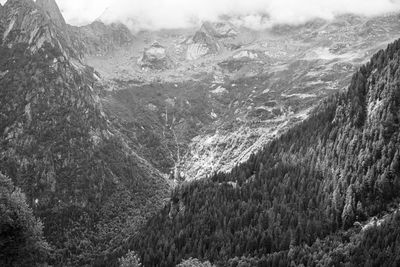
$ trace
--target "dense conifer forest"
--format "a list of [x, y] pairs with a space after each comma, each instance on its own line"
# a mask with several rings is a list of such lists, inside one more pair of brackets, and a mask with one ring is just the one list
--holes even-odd
[[[396, 41], [384, 51], [380, 51], [365, 65], [356, 72], [348, 89], [326, 100], [317, 107], [308, 119], [268, 145], [261, 151], [227, 174], [217, 173], [208, 179], [182, 185], [173, 192], [171, 202], [156, 216], [151, 219], [140, 235], [131, 238], [131, 246], [139, 253], [144, 266], [174, 266], [185, 259], [196, 258], [223, 266], [288, 266], [292, 264], [307, 266], [398, 266], [400, 262], [399, 214], [395, 212], [400, 194], [400, 130], [400, 41]], [[365, 222], [373, 216], [381, 216], [390, 211], [391, 215], [374, 227], [365, 227]]]

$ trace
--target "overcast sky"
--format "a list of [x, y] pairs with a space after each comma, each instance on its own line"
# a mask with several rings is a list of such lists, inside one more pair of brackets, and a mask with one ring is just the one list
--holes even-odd
[[[314, 18], [322, 18], [329, 19], [338, 14], [353, 13], [372, 16], [400, 10], [400, 0], [56, 0], [67, 22], [73, 25], [81, 25], [89, 23], [103, 14], [103, 20], [110, 21], [119, 21], [124, 22], [137, 29], [179, 28], [191, 26], [205, 20], [215, 20], [224, 15], [234, 16], [240, 18], [240, 22], [252, 27], [263, 27], [275, 23], [301, 23]], [[267, 13], [269, 17], [268, 22], [265, 18]], [[0, 0], [2, 4], [6, 0]]]

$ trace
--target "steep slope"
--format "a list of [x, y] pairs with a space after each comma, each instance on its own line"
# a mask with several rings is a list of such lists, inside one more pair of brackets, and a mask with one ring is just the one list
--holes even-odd
[[111, 124], [100, 103], [99, 96], [101, 89], [97, 76], [93, 69], [82, 64], [79, 59], [79, 52], [71, 46], [70, 37], [65, 31], [57, 26], [59, 21], [54, 21], [53, 6], [48, 11], [48, 1], [40, 1], [36, 4], [29, 0], [8, 0], [2, 10], [0, 16], [0, 34], [2, 41], [0, 48], [0, 171], [11, 178], [26, 194], [28, 203], [44, 223], [45, 236], [54, 249], [50, 260], [52, 264], [64, 266], [91, 265], [109, 265], [109, 255], [118, 255], [122, 240], [132, 234], [143, 221], [162, 204], [169, 187], [163, 176], [129, 146], [123, 135]]
[[[371, 232], [362, 232], [352, 227], [353, 223], [384, 212], [399, 195], [400, 183], [400, 133], [399, 128], [400, 116], [400, 39], [377, 54], [354, 74], [350, 85], [346, 91], [329, 98], [318, 106], [307, 119], [264, 147], [264, 149], [227, 174], [221, 173], [213, 175], [210, 179], [183, 185], [173, 193], [171, 203], [148, 223], [140, 235], [134, 238], [133, 245], [139, 251], [145, 266], [173, 266], [182, 260], [191, 257], [207, 260], [226, 266], [236, 266], [241, 263], [245, 266], [288, 266], [293, 264], [338, 266], [348, 264], [365, 265], [369, 257], [360, 257], [360, 253], [366, 253], [372, 249]], [[391, 235], [391, 241], [373, 245], [383, 251], [398, 251], [398, 237]], [[398, 259], [391, 257], [389, 264], [395, 266]], [[386, 227], [397, 227], [388, 220]], [[349, 247], [348, 252], [335, 242]], [[362, 240], [370, 240], [364, 246]], [[340, 229], [351, 229], [342, 233]], [[334, 253], [329, 251], [334, 247]], [[320, 254], [310, 254], [314, 251]]]

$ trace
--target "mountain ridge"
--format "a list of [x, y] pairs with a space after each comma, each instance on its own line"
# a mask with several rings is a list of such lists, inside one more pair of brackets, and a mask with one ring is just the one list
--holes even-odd
[[[0, 36], [4, 36], [0, 51], [0, 99], [1, 103], [0, 114], [0, 171], [11, 179], [26, 195], [27, 203], [32, 207], [34, 215], [40, 217], [44, 224], [44, 234], [52, 249], [47, 261], [52, 264], [62, 266], [68, 265], [105, 264], [111, 255], [119, 254], [119, 250], [114, 250], [125, 238], [137, 230], [138, 226], [163, 203], [169, 190], [170, 184], [158, 170], [136, 153], [135, 149], [130, 146], [124, 136], [110, 121], [101, 104], [99, 95], [103, 88], [95, 71], [80, 60], [80, 52], [73, 48], [65, 30], [58, 27], [33, 1], [9, 0], [0, 15], [0, 20], [5, 27], [0, 29]], [[118, 209], [111, 209], [117, 202]]]

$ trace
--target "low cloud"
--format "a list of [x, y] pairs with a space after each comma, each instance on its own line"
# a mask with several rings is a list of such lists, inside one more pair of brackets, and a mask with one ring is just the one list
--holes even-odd
[[151, 29], [149, 30], [193, 27], [204, 21], [216, 21], [225, 16], [233, 18], [237, 23], [254, 28], [264, 28], [278, 23], [299, 24], [315, 18], [331, 19], [337, 15], [347, 13], [369, 16], [373, 16], [391, 12], [396, 12], [400, 10], [400, 0], [83, 0], [56, 0], [68, 23], [75, 25], [81, 25], [86, 24], [100, 17], [105, 22], [122, 22], [126, 24], [133, 30]]
[[253, 28], [265, 28], [278, 23], [296, 24], [303, 23], [311, 19], [319, 18], [326, 19], [331, 19], [340, 14], [349, 13], [368, 16], [372, 16], [400, 10], [400, 0], [144, 0], [116, 0], [100, 18], [106, 22], [120, 21], [137, 30], [144, 29], [181, 28], [196, 26], [203, 21], [217, 21], [222, 17], [227, 16], [234, 18], [235, 22], [242, 25]]

